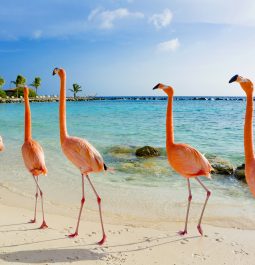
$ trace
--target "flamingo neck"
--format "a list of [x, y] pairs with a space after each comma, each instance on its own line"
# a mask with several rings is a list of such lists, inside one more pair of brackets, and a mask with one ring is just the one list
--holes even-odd
[[64, 140], [65, 140], [68, 134], [67, 135], [66, 120], [66, 75], [64, 71], [61, 71], [60, 75], [59, 73], [60, 79], [60, 98], [59, 111], [59, 115], [60, 133], [60, 138], [62, 144]]
[[174, 142], [174, 137], [173, 120], [173, 95], [168, 95], [168, 103], [167, 107], [166, 122], [166, 144], [167, 148], [173, 144]]
[[253, 138], [253, 96], [252, 91], [251, 93], [247, 93], [246, 112], [245, 116], [244, 131], [244, 140], [245, 158], [245, 162], [248, 163], [252, 161], [254, 161], [254, 157]]
[[25, 130], [24, 141], [27, 141], [31, 139], [32, 138], [31, 125], [31, 114], [29, 101], [28, 94], [25, 94], [24, 96], [25, 102]]

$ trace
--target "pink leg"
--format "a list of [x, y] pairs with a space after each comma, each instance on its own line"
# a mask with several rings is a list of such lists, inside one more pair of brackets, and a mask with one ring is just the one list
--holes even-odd
[[85, 202], [84, 187], [84, 177], [82, 174], [82, 196], [80, 208], [78, 219], [76, 228], [75, 233], [69, 235], [69, 238], [72, 238], [78, 236], [78, 232], [80, 220], [83, 207], [83, 206]]
[[102, 232], [103, 235], [101, 240], [97, 243], [100, 245], [101, 245], [105, 242], [106, 238], [106, 235], [104, 229], [102, 216], [101, 207], [101, 199], [95, 189], [88, 175], [86, 175], [87, 178], [97, 198], [98, 205], [99, 209], [100, 217]]
[[190, 181], [188, 177], [187, 179], [188, 189], [189, 193], [188, 202], [187, 210], [186, 214], [185, 227], [183, 231], [179, 231], [178, 233], [179, 235], [183, 235], [187, 234], [187, 226], [189, 213], [190, 205], [192, 198], [190, 183]]
[[201, 227], [202, 218], [205, 210], [205, 208], [207, 204], [207, 202], [211, 194], [211, 190], [210, 192], [206, 187], [201, 181], [198, 177], [195, 178], [205, 190], [207, 193], [206, 199], [202, 210], [201, 215], [199, 219], [199, 221], [197, 227], [198, 230], [201, 235], [203, 235], [203, 231]]
[[[32, 219], [28, 222], [31, 223], [35, 223], [36, 221], [36, 215], [37, 207], [38, 193], [38, 188], [36, 184], [36, 189], [35, 200], [35, 204], [34, 215], [34, 219]], [[38, 182], [38, 176], [36, 177], [37, 179]]]
[[44, 214], [43, 199], [43, 194], [42, 190], [41, 190], [39, 185], [38, 182], [38, 177], [37, 180], [34, 176], [34, 179], [40, 193], [41, 201], [42, 213], [43, 217], [43, 221], [40, 227], [38, 228], [43, 229], [48, 228], [47, 223], [46, 225]]

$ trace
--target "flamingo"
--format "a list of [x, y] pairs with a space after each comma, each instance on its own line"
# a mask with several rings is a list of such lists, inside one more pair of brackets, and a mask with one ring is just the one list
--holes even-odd
[[53, 69], [53, 75], [58, 74], [60, 78], [60, 97], [59, 112], [60, 134], [60, 141], [63, 152], [68, 159], [80, 170], [82, 181], [82, 195], [80, 207], [76, 229], [74, 233], [69, 235], [70, 239], [71, 238], [78, 236], [78, 232], [80, 220], [82, 212], [83, 206], [85, 202], [84, 183], [86, 178], [94, 193], [97, 199], [99, 210], [100, 218], [102, 233], [102, 238], [97, 244], [102, 245], [106, 239], [106, 235], [104, 229], [101, 207], [101, 199], [90, 179], [89, 173], [95, 172], [106, 171], [107, 167], [104, 163], [102, 156], [100, 154], [87, 140], [76, 137], [69, 136], [67, 132], [66, 123], [66, 74], [64, 69], [58, 68]]
[[253, 143], [253, 84], [250, 80], [238, 75], [234, 75], [229, 81], [229, 83], [236, 82], [238, 82], [246, 94], [247, 98], [246, 105], [246, 111], [244, 127], [244, 141], [245, 161], [245, 173], [246, 181], [250, 189], [251, 193], [255, 196], [255, 161]]
[[32, 139], [31, 126], [31, 114], [28, 95], [30, 90], [26, 87], [24, 87], [25, 117], [25, 128], [24, 143], [22, 147], [22, 154], [25, 165], [27, 169], [32, 175], [35, 182], [36, 188], [35, 200], [34, 217], [29, 223], [35, 223], [36, 221], [37, 202], [38, 196], [38, 190], [41, 198], [41, 205], [42, 209], [43, 221], [39, 228], [44, 229], [48, 227], [46, 223], [44, 214], [43, 197], [43, 193], [39, 185], [39, 178], [38, 180], [39, 175], [47, 175], [47, 169], [45, 164], [44, 153], [42, 148], [39, 143]]
[[203, 231], [201, 227], [201, 224], [205, 208], [206, 208], [207, 202], [211, 194], [211, 192], [202, 182], [199, 178], [199, 176], [204, 176], [210, 179], [210, 172], [212, 168], [206, 157], [194, 148], [186, 144], [180, 143], [175, 143], [174, 138], [173, 113], [172, 112], [174, 89], [170, 86], [159, 83], [152, 89], [162, 89], [168, 96], [168, 102], [166, 118], [166, 146], [168, 161], [172, 168], [179, 174], [187, 179], [188, 190], [189, 194], [188, 199], [188, 204], [187, 208], [185, 225], [184, 230], [178, 231], [179, 235], [183, 235], [187, 234], [187, 227], [190, 205], [192, 198], [191, 188], [190, 183], [190, 178], [194, 178], [203, 188], [206, 192], [206, 197], [199, 220], [197, 227], [200, 234], [203, 235]]
[[0, 151], [3, 151], [4, 150], [4, 146], [3, 141], [1, 135], [0, 138]]

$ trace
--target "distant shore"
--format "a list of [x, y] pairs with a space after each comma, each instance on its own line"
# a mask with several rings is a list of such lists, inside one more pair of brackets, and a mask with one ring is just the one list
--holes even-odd
[[[68, 97], [65, 99], [68, 101], [100, 101], [117, 100], [126, 101], [126, 100], [130, 101], [131, 100], [136, 101], [142, 100], [140, 101], [153, 100], [157, 101], [160, 100], [167, 100], [167, 97], [161, 96], [108, 96], [102, 97], [98, 96], [94, 97], [89, 96], [87, 97], [76, 97], [78, 98]], [[243, 97], [231, 97], [226, 96], [222, 97], [218, 96], [178, 96], [173, 98], [175, 99], [173, 100], [189, 100], [210, 101], [243, 101], [246, 99]], [[60, 97], [56, 96], [38, 96], [35, 98], [30, 98], [30, 102], [58, 102]], [[8, 97], [6, 98], [0, 98], [0, 103], [21, 103], [25, 100], [22, 98], [18, 98]]]

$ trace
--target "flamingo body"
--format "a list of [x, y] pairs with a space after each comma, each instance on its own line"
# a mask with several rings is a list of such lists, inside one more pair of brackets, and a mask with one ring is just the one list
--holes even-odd
[[87, 174], [91, 172], [99, 172], [104, 170], [104, 164], [102, 156], [100, 154], [87, 140], [76, 137], [72, 137], [68, 136], [63, 142], [61, 145], [63, 152], [68, 159], [81, 171], [81, 174]]
[[245, 175], [246, 181], [250, 189], [250, 190], [254, 197], [255, 197], [255, 161], [251, 161], [251, 162], [245, 164]]
[[188, 200], [188, 204], [187, 208], [185, 226], [184, 230], [179, 232], [180, 235], [185, 235], [187, 232], [187, 227], [190, 205], [192, 198], [190, 183], [190, 178], [195, 178], [204, 189], [207, 193], [203, 208], [200, 217], [197, 227], [200, 234], [203, 235], [201, 224], [204, 211], [211, 193], [201, 181], [198, 177], [203, 176], [210, 178], [210, 172], [212, 168], [210, 164], [206, 158], [197, 150], [189, 145], [182, 143], [175, 143], [174, 138], [173, 113], [173, 97], [174, 91], [172, 87], [164, 85], [159, 83], [152, 89], [162, 89], [168, 96], [168, 101], [166, 119], [166, 145], [168, 161], [171, 167], [178, 173], [183, 177], [187, 178], [188, 189], [189, 193]]
[[3, 141], [1, 135], [0, 138], [0, 151], [3, 151], [4, 150], [4, 146]]
[[42, 174], [43, 175], [47, 175], [47, 169], [45, 164], [44, 153], [42, 148], [39, 143], [32, 139], [31, 120], [31, 114], [28, 95], [29, 91], [27, 87], [24, 88], [25, 111], [25, 126], [24, 143], [22, 146], [22, 154], [25, 166], [32, 175], [34, 179], [36, 186], [35, 202], [34, 219], [31, 220], [30, 223], [35, 223], [36, 221], [37, 202], [38, 196], [38, 189], [40, 194], [43, 219], [43, 221], [40, 228], [43, 229], [48, 227], [45, 221], [44, 215], [43, 198], [43, 193], [39, 185], [38, 180], [38, 176]]
[[246, 94], [246, 110], [244, 126], [244, 141], [245, 163], [245, 175], [246, 181], [250, 189], [250, 190], [254, 197], [255, 197], [255, 159], [254, 155], [253, 136], [253, 89], [254, 91], [253, 83], [248, 79], [238, 75], [234, 75], [229, 81], [229, 83], [236, 82], [238, 82]]
[[22, 147], [22, 154], [25, 165], [28, 170], [33, 176], [46, 175], [47, 173], [47, 169], [45, 164], [44, 153], [42, 148], [39, 143], [32, 139], [29, 140], [24, 142], [23, 146]]
[[67, 132], [66, 121], [66, 74], [64, 69], [55, 68], [52, 75], [58, 74], [60, 78], [60, 95], [59, 114], [60, 136], [60, 141], [62, 150], [66, 157], [80, 170], [82, 179], [82, 195], [80, 209], [77, 222], [75, 233], [68, 235], [72, 238], [78, 236], [78, 231], [82, 212], [85, 201], [84, 182], [84, 178], [86, 177], [93, 191], [96, 196], [99, 209], [100, 219], [102, 231], [102, 239], [97, 243], [101, 245], [106, 241], [106, 236], [103, 223], [101, 207], [101, 199], [92, 183], [88, 174], [94, 172], [99, 172], [107, 169], [106, 165], [104, 164], [102, 156], [100, 154], [87, 140], [76, 137], [69, 136]]
[[187, 178], [202, 176], [206, 176], [206, 177], [210, 178], [210, 172], [212, 168], [210, 164], [204, 155], [203, 155], [197, 150], [189, 145], [181, 143], [177, 143], [170, 146], [167, 151], [169, 150], [168, 155], [168, 160], [173, 169], [178, 173], [183, 176]]

